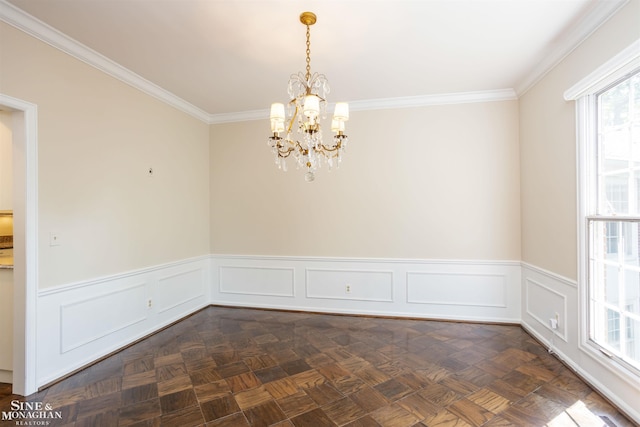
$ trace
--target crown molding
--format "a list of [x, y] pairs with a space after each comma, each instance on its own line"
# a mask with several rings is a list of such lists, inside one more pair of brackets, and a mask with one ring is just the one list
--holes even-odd
[[[423, 107], [430, 106], [487, 102], [518, 100], [516, 93], [513, 89], [501, 89], [495, 90], [470, 92], [450, 93], [431, 95], [377, 99], [354, 101], [349, 102], [349, 107], [351, 111], [358, 111]], [[268, 119], [271, 112], [267, 109], [242, 112], [218, 114], [211, 115], [210, 124], [220, 124], [225, 123]]]
[[236, 122], [250, 121], [261, 120], [265, 120], [269, 119], [269, 115], [270, 113], [269, 109], [263, 109], [261, 110], [254, 110], [239, 112], [212, 114], [209, 117], [209, 124], [218, 124]]
[[405, 108], [413, 108], [430, 106], [486, 102], [517, 100], [517, 93], [512, 89], [507, 89], [467, 92], [435, 94], [430, 95], [389, 98], [375, 99], [349, 102], [350, 109], [354, 111]]
[[[214, 124], [267, 119], [269, 113], [268, 109], [216, 114], [210, 114], [144, 78], [32, 16], [4, 0], [0, 0], [0, 20], [5, 22], [46, 43], [179, 110], [209, 124]], [[531, 88], [578, 46], [586, 38], [630, 0], [613, 0], [611, 1], [595, 1], [590, 11], [565, 36], [561, 45], [557, 46], [515, 89], [505, 89], [485, 91], [454, 93], [354, 101], [350, 102], [351, 111], [405, 108], [414, 108], [428, 106], [497, 101], [514, 100]]]
[[523, 80], [520, 84], [516, 86], [516, 92], [519, 97], [523, 95], [536, 84], [549, 72], [580, 45], [585, 40], [617, 12], [629, 2], [629, 0], [612, 0], [608, 1], [593, 1], [591, 8], [584, 16], [562, 35], [561, 42], [545, 56]]
[[[4, 0], [0, 0], [0, 20], [5, 22], [46, 43], [106, 73], [111, 76], [196, 118], [209, 124], [216, 124], [267, 119], [269, 115], [269, 109], [215, 114], [210, 114], [193, 105], [135, 73], [32, 16]], [[458, 93], [367, 100], [351, 102], [350, 107], [352, 111], [400, 108], [413, 108], [427, 106], [477, 102], [486, 102], [518, 99], [514, 89], [504, 89], [502, 90]]]
[[153, 83], [88, 47], [82, 44], [4, 0], [0, 0], [0, 20], [5, 22], [42, 41], [78, 59], [135, 88], [200, 120], [208, 123], [210, 118], [209, 114]]

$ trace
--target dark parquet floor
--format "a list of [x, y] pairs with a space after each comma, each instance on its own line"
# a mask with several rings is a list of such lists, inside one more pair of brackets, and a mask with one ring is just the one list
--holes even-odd
[[[209, 307], [36, 394], [22, 398], [10, 394], [7, 385], [0, 387], [0, 410], [8, 412], [12, 400], [42, 402], [60, 414], [62, 419], [50, 420], [50, 426], [103, 426], [312, 427], [335, 426], [361, 427], [456, 426], [630, 426], [634, 425], [518, 326], [357, 317], [217, 307]], [[15, 426], [17, 421], [0, 421], [1, 426]]]

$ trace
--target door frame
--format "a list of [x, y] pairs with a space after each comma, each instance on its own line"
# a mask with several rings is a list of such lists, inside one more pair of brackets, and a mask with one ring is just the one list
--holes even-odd
[[12, 113], [13, 179], [14, 241], [14, 306], [13, 347], [13, 393], [25, 396], [37, 392], [37, 308], [38, 286], [38, 251], [37, 247], [38, 211], [37, 109], [37, 105], [0, 93], [0, 107]]

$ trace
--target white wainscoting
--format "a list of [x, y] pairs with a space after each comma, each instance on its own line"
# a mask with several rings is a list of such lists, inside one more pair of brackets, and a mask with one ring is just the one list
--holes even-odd
[[[522, 263], [522, 327], [553, 351], [563, 361], [573, 369], [582, 377], [635, 421], [640, 423], [640, 407], [638, 407], [638, 396], [640, 396], [640, 379], [630, 374], [624, 375], [612, 365], [610, 360], [596, 352], [590, 351], [581, 342], [580, 305], [580, 295], [577, 282], [526, 263]], [[559, 324], [556, 333], [551, 329], [549, 319], [554, 318], [557, 312], [559, 316]]]
[[42, 386], [86, 365], [208, 305], [210, 301], [210, 262], [207, 256], [167, 264], [102, 278], [43, 290], [38, 293], [37, 336], [37, 385]]
[[520, 261], [415, 260], [326, 258], [258, 256], [212, 255], [212, 304], [249, 307], [338, 313], [515, 323], [520, 323], [521, 295]]
[[[528, 264], [515, 261], [424, 260], [366, 259], [210, 255], [39, 291], [37, 302], [37, 386], [48, 384], [82, 367], [210, 304], [233, 306], [337, 313], [495, 322], [520, 323], [528, 332], [547, 345], [552, 343], [558, 356], [637, 422], [640, 414], [636, 408], [639, 383], [604, 365], [585, 351], [579, 340], [579, 296], [576, 282]], [[560, 327], [554, 334], [547, 321], [558, 313]]]

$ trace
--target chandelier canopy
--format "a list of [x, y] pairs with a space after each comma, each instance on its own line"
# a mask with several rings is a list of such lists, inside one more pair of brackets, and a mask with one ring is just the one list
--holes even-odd
[[[272, 135], [268, 139], [268, 143], [275, 157], [275, 164], [282, 170], [287, 171], [286, 159], [293, 154], [298, 167], [306, 168], [305, 180], [309, 182], [314, 181], [316, 169], [324, 162], [331, 168], [340, 164], [348, 139], [344, 133], [345, 123], [349, 117], [348, 103], [336, 103], [333, 117], [331, 123], [331, 131], [335, 132], [331, 141], [325, 144], [319, 119], [326, 119], [327, 102], [326, 97], [330, 90], [327, 78], [323, 74], [311, 73], [310, 60], [310, 26], [316, 23], [316, 15], [311, 12], [303, 12], [300, 16], [300, 22], [306, 26], [306, 73], [299, 72], [291, 76], [288, 85], [288, 94], [290, 98], [285, 112], [285, 105], [281, 103], [272, 103], [270, 117]], [[285, 133], [283, 137], [279, 135]]]

